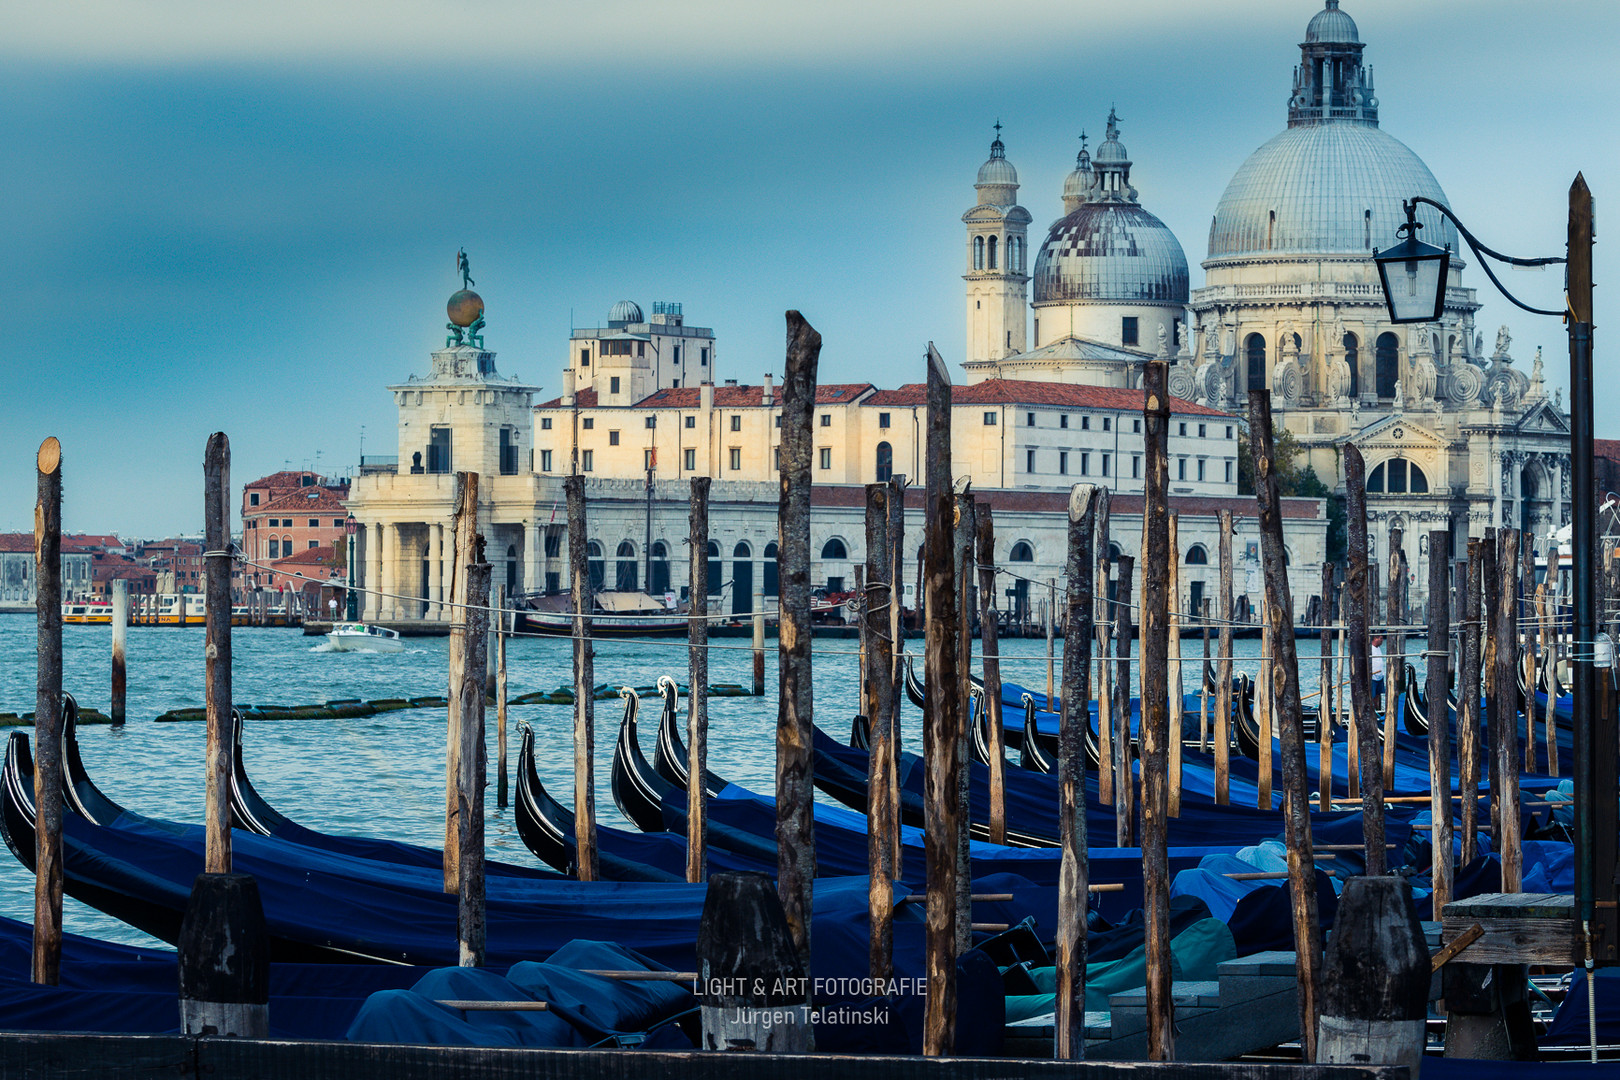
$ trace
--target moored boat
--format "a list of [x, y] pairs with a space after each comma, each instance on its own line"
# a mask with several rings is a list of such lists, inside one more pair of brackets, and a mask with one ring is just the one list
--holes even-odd
[[[686, 634], [690, 616], [681, 606], [658, 600], [644, 592], [603, 591], [594, 596], [591, 632], [593, 637], [624, 637]], [[575, 617], [568, 609], [572, 599], [566, 595], [536, 599], [529, 609], [517, 611], [518, 630], [548, 635], [567, 636], [573, 632]]]

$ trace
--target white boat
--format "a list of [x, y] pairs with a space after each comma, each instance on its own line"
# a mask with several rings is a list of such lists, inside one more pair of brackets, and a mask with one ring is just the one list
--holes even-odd
[[[594, 637], [658, 636], [687, 633], [689, 616], [682, 606], [674, 604], [672, 597], [661, 601], [643, 592], [602, 591], [594, 595], [595, 607], [591, 632]], [[575, 619], [568, 609], [572, 599], [566, 594], [538, 600], [533, 608], [518, 611], [519, 629], [526, 632], [562, 636], [571, 635]]]
[[325, 636], [334, 651], [396, 652], [403, 649], [403, 641], [397, 632], [386, 628], [358, 623], [339, 623]]

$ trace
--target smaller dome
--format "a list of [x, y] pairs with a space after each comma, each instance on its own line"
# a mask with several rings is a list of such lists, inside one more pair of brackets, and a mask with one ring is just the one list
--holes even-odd
[[641, 310], [635, 302], [628, 300], [623, 300], [615, 304], [611, 309], [608, 318], [609, 324], [639, 323], [643, 321], [643, 315]]
[[1015, 185], [1019, 183], [1016, 169], [1005, 159], [1005, 148], [998, 136], [992, 144], [990, 157], [979, 169], [976, 184], [981, 185]]
[[1308, 25], [1306, 33], [1306, 43], [1327, 43], [1360, 44], [1357, 27], [1353, 19], [1339, 8], [1339, 0], [1326, 0], [1325, 9], [1314, 16]]
[[1069, 174], [1064, 183], [1063, 194], [1063, 199], [1084, 199], [1090, 191], [1094, 182], [1094, 173], [1088, 168], [1078, 167]]

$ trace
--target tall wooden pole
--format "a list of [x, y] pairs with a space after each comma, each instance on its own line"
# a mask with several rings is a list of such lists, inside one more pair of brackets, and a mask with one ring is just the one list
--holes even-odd
[[[901, 699], [904, 683], [905, 666], [903, 592], [905, 556], [904, 528], [905, 522], [905, 477], [895, 475], [889, 482], [888, 503], [888, 540], [891, 554], [890, 559], [891, 602], [889, 624], [893, 650], [893, 667], [891, 677], [891, 728], [892, 744], [889, 755], [889, 788], [891, 800], [889, 836], [892, 844], [891, 863], [894, 877], [898, 879], [903, 873], [903, 851], [899, 830], [901, 796], [898, 779], [898, 757], [902, 748]], [[920, 593], [915, 596], [915, 603], [921, 606], [922, 598]]]
[[1426, 690], [1428, 703], [1432, 838], [1432, 856], [1433, 919], [1439, 920], [1445, 903], [1449, 902], [1453, 890], [1451, 776], [1451, 752], [1446, 702], [1449, 690], [1449, 654], [1448, 641], [1450, 625], [1448, 563], [1445, 553], [1449, 550], [1450, 533], [1434, 529], [1429, 535], [1428, 619], [1426, 650]]
[[1049, 595], [1047, 599], [1045, 625], [1046, 663], [1046, 693], [1049, 706], [1055, 699], [1055, 645], [1054, 641], [1056, 593], [1056, 578], [1048, 578]]
[[[1273, 774], [1272, 751], [1274, 698], [1267, 688], [1270, 684], [1274, 666], [1272, 659], [1275, 639], [1283, 632], [1281, 628], [1274, 628], [1268, 618], [1262, 622], [1261, 643], [1255, 699], [1255, 710], [1258, 728], [1257, 782], [1257, 808], [1270, 810], [1273, 805]], [[1264, 582], [1262, 589], [1264, 611], [1269, 613], [1275, 603], [1269, 593], [1269, 582]]]
[[485, 961], [486, 929], [484, 793], [487, 775], [486, 760], [484, 676], [487, 670], [491, 565], [483, 560], [481, 537], [472, 554], [478, 561], [465, 567], [464, 648], [462, 652], [462, 671], [452, 672], [452, 680], [460, 683], [459, 693], [454, 698], [460, 730], [460, 752], [457, 786], [459, 839], [457, 884], [459, 966], [482, 967]]
[[[960, 807], [971, 807], [970, 767], [971, 757], [970, 729], [973, 721], [970, 696], [972, 663], [972, 614], [976, 607], [976, 574], [973, 567], [976, 499], [964, 490], [956, 496], [956, 525], [953, 538], [960, 627], [958, 664], [959, 698], [963, 705], [962, 721], [958, 733], [957, 799]], [[972, 888], [969, 811], [964, 809], [964, 817], [956, 836], [957, 880], [957, 955], [963, 955], [972, 949]], [[1049, 621], [1055, 618], [1055, 612], [1049, 611]]]
[[1291, 596], [1288, 585], [1278, 480], [1273, 469], [1274, 456], [1271, 393], [1263, 390], [1250, 390], [1250, 434], [1259, 516], [1262, 561], [1268, 601], [1267, 622], [1276, 629], [1272, 636], [1273, 659], [1268, 685], [1258, 689], [1273, 701], [1280, 739], [1286, 840], [1303, 1053], [1307, 1062], [1316, 1061], [1316, 1038], [1320, 1008], [1322, 939], [1317, 901], [1309, 800], [1309, 789]]
[[893, 969], [893, 902], [895, 817], [891, 784], [894, 750], [894, 643], [890, 635], [891, 609], [898, 604], [888, 533], [890, 484], [877, 482], [866, 486], [866, 567], [867, 587], [862, 611], [863, 633], [869, 649], [863, 684], [863, 710], [869, 719], [871, 732], [868, 765], [868, 827], [870, 955], [870, 975], [875, 980], [889, 979]]
[[55, 436], [44, 439], [37, 453], [37, 498], [35, 512], [35, 575], [37, 642], [34, 793], [36, 816], [34, 929], [32, 944], [32, 981], [37, 984], [58, 985], [61, 958], [63, 907], [62, 818], [63, 811], [61, 737], [63, 643], [62, 638], [61, 517], [61, 446]]
[[785, 373], [782, 388], [781, 481], [779, 511], [780, 620], [779, 625], [779, 707], [776, 738], [776, 837], [778, 848], [778, 888], [786, 919], [806, 972], [810, 969], [811, 912], [815, 857], [813, 818], [813, 715], [810, 604], [810, 503], [813, 436], [812, 425], [821, 337], [797, 311], [788, 311]]
[[600, 875], [594, 797], [594, 648], [591, 640], [594, 583], [590, 579], [587, 555], [587, 520], [583, 475], [576, 473], [565, 479], [572, 602], [573, 612], [574, 723], [573, 730], [576, 875], [580, 881], [596, 881]]
[[1117, 602], [1114, 606], [1115, 616], [1116, 671], [1113, 708], [1116, 720], [1115, 741], [1115, 783], [1116, 843], [1120, 848], [1133, 846], [1135, 831], [1134, 813], [1135, 797], [1135, 783], [1131, 743], [1130, 674], [1133, 631], [1132, 587], [1135, 560], [1129, 556], [1121, 556], [1118, 560]]
[[1407, 574], [1402, 529], [1392, 528], [1390, 532], [1389, 585], [1387, 613], [1390, 629], [1386, 654], [1386, 691], [1382, 766], [1384, 788], [1388, 790], [1394, 786], [1394, 764], [1398, 718], [1397, 699], [1405, 689], [1405, 634], [1402, 628], [1407, 622], [1406, 602]]
[[[1067, 616], [1064, 648], [1058, 760], [1060, 871], [1056, 936], [1055, 1059], [1079, 1060], [1084, 1058], [1086, 918], [1089, 878], [1088, 844], [1086, 816], [1084, 734], [1089, 724], [1089, 681], [1093, 609], [1092, 583], [1096, 488], [1087, 484], [1076, 484], [1070, 492], [1067, 559]], [[981, 543], [986, 534], [981, 524]]]
[[1496, 704], [1499, 708], [1492, 718], [1492, 755], [1496, 774], [1492, 778], [1494, 841], [1501, 860], [1502, 892], [1520, 892], [1522, 876], [1522, 850], [1520, 842], [1519, 765], [1516, 743], [1517, 697], [1517, 676], [1515, 599], [1520, 535], [1518, 530], [1504, 529], [1499, 532], [1498, 580], [1499, 600], [1496, 608], [1494, 677], [1497, 683]]
[[127, 680], [126, 657], [127, 626], [129, 619], [129, 606], [128, 579], [118, 578], [111, 581], [112, 595], [112, 621], [111, 626], [112, 648], [111, 691], [109, 714], [112, 724], [121, 726], [125, 721]]
[[[479, 473], [456, 472], [452, 530], [452, 563], [447, 591], [451, 620], [447, 651], [446, 833], [443, 857], [444, 892], [460, 894], [461, 845], [466, 833], [461, 816], [465, 808], [460, 796], [464, 729], [460, 720], [465, 708], [459, 696], [467, 690], [461, 676], [467, 671], [468, 657], [472, 644], [467, 637], [467, 568], [484, 560], [484, 540], [477, 529]], [[482, 699], [484, 667], [478, 667], [476, 690]]]
[[229, 798], [233, 746], [232, 719], [232, 671], [231, 610], [230, 449], [227, 435], [218, 431], [208, 438], [204, 463], [205, 497], [205, 610], [206, 628], [205, 667], [207, 731], [206, 838], [205, 873], [231, 873], [232, 864]]
[[1170, 579], [1164, 571], [1172, 559], [1168, 505], [1168, 433], [1170, 409], [1167, 393], [1168, 364], [1155, 361], [1145, 365], [1144, 435], [1145, 481], [1143, 540], [1142, 643], [1140, 660], [1142, 776], [1142, 848], [1145, 908], [1147, 1052], [1150, 1061], [1171, 1061], [1174, 1057], [1174, 1038], [1167, 840], [1170, 719], [1168, 700]]
[[505, 587], [497, 587], [495, 622], [495, 635], [497, 654], [496, 704], [497, 708], [497, 809], [506, 809], [508, 802], [507, 722], [508, 718], [507, 642], [509, 634], [505, 606], [506, 598]]
[[1099, 767], [1098, 784], [1098, 800], [1107, 806], [1113, 803], [1113, 774], [1114, 766], [1110, 647], [1112, 629], [1117, 623], [1117, 615], [1109, 597], [1110, 569], [1112, 561], [1110, 531], [1110, 490], [1103, 486], [1096, 493], [1096, 539], [1094, 555], [1096, 564], [1095, 602], [1098, 663], [1095, 693], [1098, 704]]
[[709, 534], [708, 502], [712, 480], [707, 476], [696, 476], [691, 479], [689, 507], [689, 539], [690, 571], [688, 632], [689, 652], [687, 825], [687, 882], [698, 883], [707, 880], [707, 834], [706, 777], [708, 721], [707, 709], [708, 667], [708, 602], [707, 577]]
[[1232, 706], [1233, 637], [1232, 628], [1234, 575], [1232, 541], [1233, 531], [1233, 516], [1230, 510], [1220, 510], [1218, 516], [1220, 621], [1217, 668], [1217, 696], [1214, 727], [1215, 789], [1214, 799], [1217, 805], [1229, 805], [1229, 776]]
[[965, 808], [958, 803], [959, 735], [963, 722], [957, 665], [957, 637], [960, 632], [953, 548], [954, 503], [951, 450], [951, 386], [946, 364], [930, 342], [928, 353], [926, 440], [926, 682], [928, 707], [924, 731], [927, 882], [926, 975], [928, 982], [924, 1029], [924, 1054], [945, 1057], [953, 1051], [956, 1004], [957, 838]]
[[1178, 513], [1170, 512], [1167, 516], [1168, 525], [1167, 574], [1168, 604], [1168, 688], [1169, 710], [1168, 747], [1168, 816], [1179, 817], [1181, 806], [1184, 695], [1183, 672], [1181, 657], [1181, 627], [1179, 575], [1180, 552], [1178, 533]]
[[1478, 856], [1478, 835], [1479, 788], [1481, 777], [1481, 723], [1483, 646], [1488, 637], [1484, 586], [1487, 564], [1494, 560], [1494, 532], [1487, 531], [1487, 539], [1471, 539], [1468, 544], [1467, 598], [1463, 614], [1464, 640], [1462, 663], [1458, 686], [1459, 713], [1458, 728], [1459, 787], [1461, 816], [1461, 865], [1466, 866]]
[[1334, 723], [1333, 701], [1331, 697], [1333, 682], [1332, 632], [1335, 567], [1332, 562], [1324, 562], [1322, 567], [1321, 606], [1322, 617], [1321, 646], [1321, 663], [1318, 708], [1319, 804], [1321, 812], [1326, 813], [1332, 810], [1333, 764], [1332, 734]]
[[1357, 754], [1363, 813], [1363, 834], [1366, 847], [1366, 874], [1379, 875], [1386, 871], [1384, 811], [1382, 771], [1373, 764], [1379, 761], [1377, 717], [1371, 699], [1368, 641], [1368, 563], [1366, 517], [1365, 465], [1361, 451], [1348, 442], [1343, 450], [1347, 492], [1348, 566], [1345, 587], [1348, 608], [1346, 649], [1350, 660], [1351, 702], [1357, 736]]
[[1521, 543], [1519, 579], [1515, 607], [1518, 616], [1516, 638], [1520, 645], [1520, 663], [1526, 690], [1524, 714], [1525, 726], [1524, 772], [1534, 774], [1536, 766], [1536, 735], [1537, 703], [1535, 699], [1536, 680], [1536, 652], [1534, 635], [1536, 623], [1533, 532], [1525, 532]]
[[[975, 506], [978, 594], [983, 660], [983, 686], [989, 733], [989, 839], [992, 844], [1006, 844], [1005, 771], [1005, 738], [996, 611], [994, 532], [991, 506], [987, 501]], [[1073, 630], [1068, 629], [1065, 636], [1065, 658], [1071, 649]], [[1089, 666], [1089, 633], [1083, 644], [1087, 650]], [[1084, 572], [1089, 575], [1091, 569], [1088, 562]]]

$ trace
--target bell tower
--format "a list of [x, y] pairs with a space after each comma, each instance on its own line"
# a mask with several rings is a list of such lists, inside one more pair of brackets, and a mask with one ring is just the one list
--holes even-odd
[[1028, 309], [1027, 230], [1032, 216], [1016, 202], [1019, 185], [1015, 168], [1007, 161], [998, 120], [989, 158], [979, 169], [976, 185], [977, 203], [962, 216], [967, 232], [966, 269], [966, 362], [993, 361], [1026, 350]]

